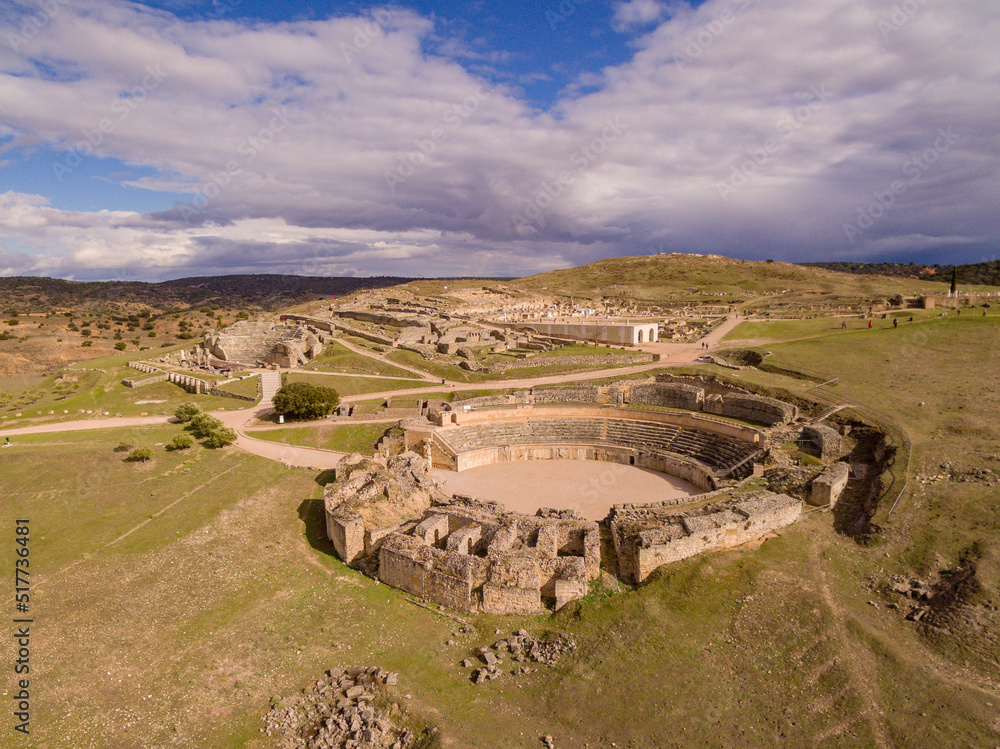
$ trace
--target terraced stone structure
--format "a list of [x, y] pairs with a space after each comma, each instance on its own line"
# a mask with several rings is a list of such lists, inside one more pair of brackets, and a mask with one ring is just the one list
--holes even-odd
[[293, 368], [306, 363], [320, 354], [323, 346], [322, 334], [308, 326], [245, 321], [241, 321], [228, 328], [207, 334], [201, 346], [210, 356], [222, 361], [248, 364], [275, 365], [286, 368]]

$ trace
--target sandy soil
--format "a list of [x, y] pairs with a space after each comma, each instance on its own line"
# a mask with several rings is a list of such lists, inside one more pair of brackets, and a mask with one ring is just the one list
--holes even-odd
[[514, 511], [531, 514], [541, 507], [560, 509], [575, 509], [587, 519], [597, 521], [605, 518], [614, 503], [657, 501], [703, 493], [700, 488], [679, 478], [626, 465], [596, 461], [557, 460], [553, 461], [542, 460], [505, 463], [469, 469], [460, 473], [434, 468], [431, 473], [434, 479], [443, 483], [445, 491], [500, 502]]

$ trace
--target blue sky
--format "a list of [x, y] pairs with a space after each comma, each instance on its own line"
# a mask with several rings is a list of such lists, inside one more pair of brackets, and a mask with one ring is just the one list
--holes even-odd
[[665, 251], [711, 253], [754, 259], [973, 262], [996, 259], [1000, 236], [1000, 152], [995, 121], [1000, 107], [1000, 6], [990, 0], [900, 3], [895, 0], [706, 0], [576, 0], [493, 3], [264, 3], [236, 0], [128, 3], [117, 0], [15, 0], [0, 12], [0, 275], [159, 279], [218, 273], [265, 272], [323, 275], [522, 275], [609, 257]]

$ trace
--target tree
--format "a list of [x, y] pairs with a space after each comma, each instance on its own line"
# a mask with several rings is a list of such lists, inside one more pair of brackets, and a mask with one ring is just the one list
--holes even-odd
[[175, 412], [175, 417], [183, 423], [188, 423], [194, 418], [202, 413], [202, 409], [196, 404], [190, 402], [186, 402], [179, 405]]
[[279, 414], [288, 416], [294, 419], [318, 419], [330, 414], [337, 406], [339, 402], [339, 394], [332, 388], [314, 385], [303, 382], [296, 382], [282, 387], [274, 394], [273, 401], [275, 409]]
[[222, 422], [209, 414], [201, 413], [191, 419], [190, 423], [193, 431], [198, 437], [207, 437], [214, 431], [223, 427]]
[[194, 444], [194, 440], [192, 436], [188, 434], [180, 434], [175, 436], [171, 443], [167, 446], [167, 450], [182, 450], [190, 448]]
[[953, 268], [952, 278], [951, 281], [950, 292], [953, 297], [956, 293], [957, 285], [957, 277], [958, 271], [957, 266]]
[[211, 431], [207, 436], [206, 446], [210, 448], [221, 448], [233, 443], [237, 439], [237, 435], [235, 431], [223, 426], [221, 426]]
[[140, 447], [132, 450], [125, 459], [128, 462], [145, 462], [153, 458], [153, 450], [148, 447]]

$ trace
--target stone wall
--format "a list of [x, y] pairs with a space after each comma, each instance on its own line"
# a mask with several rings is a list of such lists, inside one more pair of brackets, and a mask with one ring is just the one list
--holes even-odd
[[842, 494], [848, 482], [850, 470], [848, 464], [843, 462], [837, 462], [831, 464], [818, 476], [813, 480], [811, 494], [809, 498], [809, 504], [816, 506], [834, 506]]
[[821, 459], [825, 461], [829, 461], [839, 457], [842, 451], [842, 440], [840, 434], [836, 430], [821, 424], [812, 424], [803, 426], [802, 438], [808, 440], [817, 450]]
[[756, 496], [706, 506], [695, 514], [631, 517], [627, 507], [616, 507], [611, 522], [611, 529], [619, 564], [619, 574], [632, 583], [642, 583], [657, 567], [707, 551], [741, 545], [797, 521], [801, 512], [801, 503], [790, 496], [762, 493]]
[[635, 405], [647, 405], [678, 408], [694, 411], [702, 411], [704, 399], [704, 389], [691, 385], [676, 383], [669, 384], [656, 382], [632, 384], [628, 393], [628, 403]]
[[795, 406], [775, 399], [749, 394], [729, 394], [725, 395], [710, 395], [705, 397], [704, 408], [706, 412], [737, 419], [770, 425], [781, 424], [787, 424], [796, 418], [797, 410]]
[[134, 388], [165, 381], [168, 379], [168, 374], [164, 372], [163, 373], [139, 380], [133, 379], [123, 379], [122, 384], [127, 387]]

